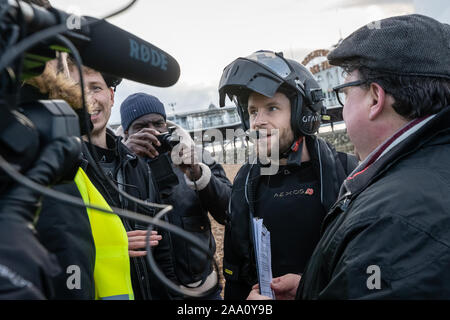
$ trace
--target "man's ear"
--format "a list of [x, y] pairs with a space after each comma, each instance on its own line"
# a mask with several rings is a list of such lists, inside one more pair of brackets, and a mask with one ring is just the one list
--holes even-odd
[[369, 112], [369, 120], [373, 120], [379, 116], [382, 112], [384, 108], [386, 100], [386, 93], [382, 87], [378, 84], [374, 82], [370, 84], [369, 93], [372, 100], [372, 101]]
[[114, 104], [114, 101], [115, 93], [113, 88], [109, 87], [108, 89], [110, 90], [111, 96], [111, 105], [113, 108]]

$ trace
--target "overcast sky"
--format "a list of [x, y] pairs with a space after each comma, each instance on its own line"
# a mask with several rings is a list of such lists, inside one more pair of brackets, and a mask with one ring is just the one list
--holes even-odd
[[[247, 55], [261, 49], [283, 51], [286, 57], [301, 61], [310, 51], [321, 48], [328, 48], [358, 28], [373, 21], [392, 16], [417, 12], [433, 16], [443, 22], [450, 23], [450, 5], [448, 0], [284, 0], [141, 0], [129, 10], [109, 21], [157, 46], [174, 57], [180, 65], [181, 73], [179, 81], [171, 88], [159, 88], [124, 80], [117, 89], [115, 103], [110, 123], [120, 122], [119, 108], [122, 101], [130, 94], [137, 92], [145, 92], [157, 96], [165, 104], [167, 113], [173, 112], [168, 104], [173, 104], [176, 112], [207, 108], [210, 103], [218, 104], [218, 84], [224, 67], [238, 57]], [[99, 18], [126, 4], [128, 0], [50, 0], [53, 6], [74, 13], [93, 16]]]

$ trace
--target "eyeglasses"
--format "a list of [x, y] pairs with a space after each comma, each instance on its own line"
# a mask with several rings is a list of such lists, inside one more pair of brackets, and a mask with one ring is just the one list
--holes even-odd
[[342, 91], [342, 89], [353, 86], [359, 86], [364, 84], [367, 83], [367, 80], [359, 80], [351, 82], [350, 82], [334, 87], [333, 90], [335, 93], [338, 101], [341, 106], [344, 106], [344, 104], [346, 100], [346, 93]]

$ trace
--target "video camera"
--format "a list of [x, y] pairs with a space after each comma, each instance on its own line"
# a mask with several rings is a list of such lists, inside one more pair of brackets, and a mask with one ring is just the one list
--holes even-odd
[[[43, 146], [60, 136], [80, 136], [80, 126], [90, 121], [86, 111], [74, 111], [64, 100], [50, 100], [38, 92], [30, 92], [23, 82], [42, 73], [47, 62], [55, 58], [57, 52], [69, 52], [81, 66], [81, 58], [83, 64], [107, 75], [131, 80], [155, 86], [164, 87], [170, 86], [177, 82], [180, 72], [179, 66], [175, 59], [159, 48], [103, 20], [90, 17], [79, 17], [54, 8], [47, 9], [24, 1], [0, 0], [0, 153], [8, 162], [13, 163], [20, 172], [24, 172], [32, 166]], [[0, 171], [0, 195], [10, 181], [4, 173]], [[165, 145], [171, 145], [170, 139], [163, 136]]]

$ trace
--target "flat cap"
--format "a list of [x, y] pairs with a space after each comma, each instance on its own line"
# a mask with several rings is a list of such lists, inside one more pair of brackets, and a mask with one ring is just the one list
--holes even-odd
[[374, 70], [401, 75], [412, 75], [450, 78], [450, 25], [442, 23], [427, 16], [413, 14], [387, 18], [367, 25], [358, 29], [345, 39], [332, 51], [327, 55], [331, 65], [343, 66], [350, 61]]

